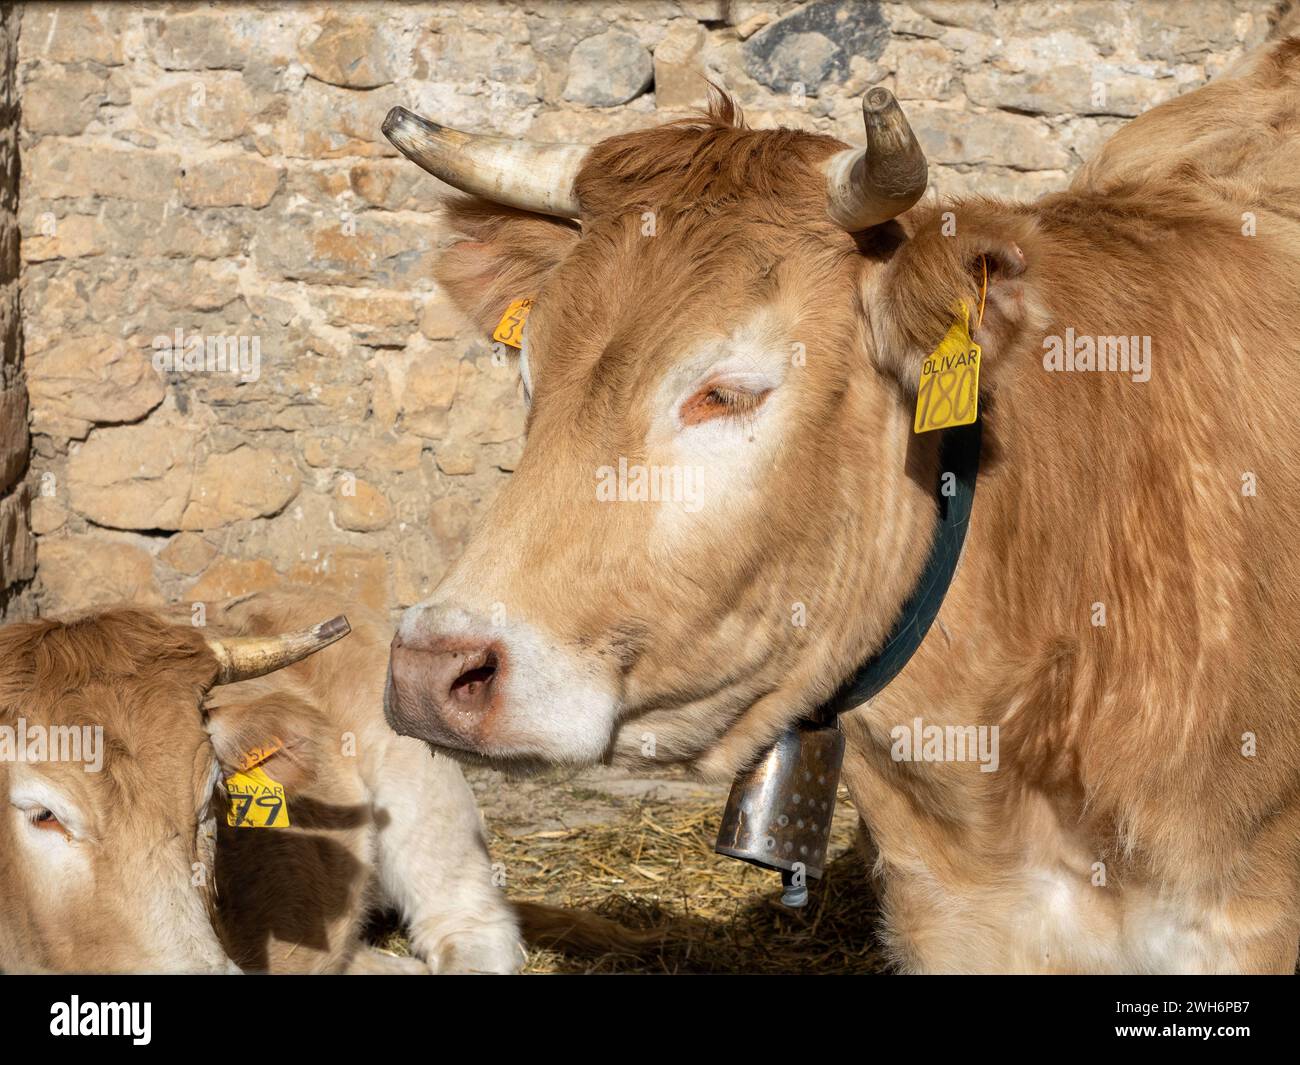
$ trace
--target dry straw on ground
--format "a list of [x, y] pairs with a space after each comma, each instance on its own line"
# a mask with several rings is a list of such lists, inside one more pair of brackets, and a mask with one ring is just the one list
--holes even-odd
[[624, 823], [496, 840], [493, 853], [517, 871], [511, 894], [520, 899], [592, 910], [632, 929], [657, 929], [664, 939], [633, 952], [587, 953], [532, 950], [527, 972], [722, 973], [872, 973], [881, 969], [881, 954], [872, 936], [876, 903], [853, 839], [856, 813], [842, 800], [833, 828], [832, 862], [824, 880], [814, 885], [809, 907], [794, 911], [779, 903], [779, 875], [713, 853], [720, 811], [715, 802], [629, 802]]
[[[713, 799], [658, 801], [631, 798], [618, 802], [617, 816], [599, 824], [518, 833], [503, 825], [490, 824], [492, 856], [506, 868], [511, 899], [597, 914], [635, 932], [655, 931], [642, 942], [584, 942], [581, 935], [567, 937], [578, 942], [552, 948], [533, 942], [525, 973], [642, 973], [871, 974], [884, 969], [882, 953], [875, 938], [876, 902], [863, 861], [854, 843], [857, 815], [842, 791], [832, 831], [831, 861], [824, 880], [813, 883], [810, 904], [801, 911], [781, 906], [779, 875], [713, 853], [721, 806]], [[379, 937], [385, 947], [401, 950], [400, 934]]]

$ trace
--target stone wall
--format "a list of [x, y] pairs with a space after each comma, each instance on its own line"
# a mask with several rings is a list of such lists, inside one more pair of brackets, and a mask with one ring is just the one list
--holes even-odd
[[19, 253], [18, 206], [19, 168], [17, 75], [19, 16], [11, 6], [0, 7], [0, 622], [28, 615], [32, 610], [31, 580], [35, 571], [35, 544], [29, 529], [29, 489], [23, 478], [28, 468], [27, 390], [23, 375], [22, 333], [19, 312]]
[[[680, 116], [704, 100], [704, 73], [734, 93], [753, 124], [793, 123], [861, 142], [859, 96], [875, 82], [896, 90], [931, 158], [937, 190], [1033, 197], [1063, 185], [1072, 169], [1129, 116], [1202, 83], [1265, 34], [1269, 3], [1246, 0], [947, 2], [645, 0], [631, 3], [280, 4], [25, 4], [20, 38], [23, 296], [33, 455], [28, 481], [38, 545], [40, 609], [51, 613], [115, 599], [200, 601], [264, 586], [285, 576], [358, 585], [375, 601], [405, 606], [429, 592], [519, 455], [523, 410], [513, 368], [494, 365], [484, 338], [465, 332], [430, 278], [440, 186], [392, 153], [378, 129], [386, 109], [399, 102], [453, 125], [542, 139], [592, 139]], [[246, 373], [170, 365], [161, 339], [241, 353]], [[28, 573], [13, 497], [5, 497], [5, 582]], [[8, 408], [0, 449], [0, 489], [20, 471], [21, 421]], [[19, 374], [6, 281], [4, 379], [8, 397]], [[3, 232], [6, 265], [14, 242]], [[6, 185], [0, 215], [13, 205]]]

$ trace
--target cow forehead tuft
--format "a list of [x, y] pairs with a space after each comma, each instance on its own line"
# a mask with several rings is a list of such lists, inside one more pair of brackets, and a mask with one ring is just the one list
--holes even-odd
[[632, 203], [646, 203], [661, 211], [692, 209], [707, 213], [742, 201], [767, 200], [784, 212], [800, 206], [818, 218], [825, 215], [825, 186], [818, 165], [846, 145], [830, 136], [797, 129], [750, 130], [728, 113], [715, 111], [707, 115], [607, 138], [591, 149], [574, 184], [583, 207], [584, 223], [599, 215], [623, 212]]
[[95, 682], [127, 682], [144, 679], [165, 685], [170, 678], [184, 685], [212, 668], [211, 658], [201, 631], [171, 624], [155, 613], [133, 608], [123, 608], [69, 621], [45, 620], [17, 624], [0, 629], [0, 705], [24, 691], [31, 693], [77, 690]]

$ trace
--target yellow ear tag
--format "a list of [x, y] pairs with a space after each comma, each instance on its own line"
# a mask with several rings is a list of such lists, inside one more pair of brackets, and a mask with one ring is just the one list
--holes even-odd
[[492, 338], [517, 349], [522, 348], [522, 336], [524, 325], [535, 300], [531, 298], [523, 298], [512, 301], [493, 333]]
[[241, 768], [226, 778], [226, 788], [230, 801], [227, 813], [227, 825], [238, 828], [284, 828], [290, 825], [284, 786], [270, 778], [260, 764], [280, 750], [280, 743], [275, 742], [265, 747], [255, 748], [245, 754], [240, 762]]
[[264, 762], [282, 749], [281, 743], [276, 739], [272, 739], [267, 745], [250, 748], [241, 758], [238, 765], [239, 770], [247, 770]]
[[919, 380], [914, 432], [919, 433], [974, 423], [978, 414], [978, 396], [981, 347], [971, 339], [969, 324], [969, 310], [964, 301], [956, 309], [957, 317], [940, 343], [923, 362]]

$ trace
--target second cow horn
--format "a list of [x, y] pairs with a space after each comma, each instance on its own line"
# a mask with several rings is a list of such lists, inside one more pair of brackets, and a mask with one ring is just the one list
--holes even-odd
[[347, 618], [341, 615], [306, 630], [281, 635], [209, 638], [206, 643], [218, 662], [218, 672], [213, 685], [227, 684], [264, 675], [293, 664], [346, 636], [351, 631]]

